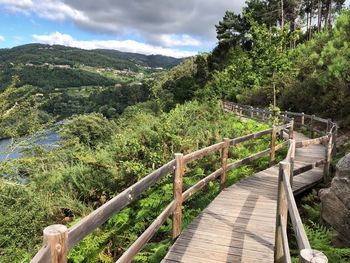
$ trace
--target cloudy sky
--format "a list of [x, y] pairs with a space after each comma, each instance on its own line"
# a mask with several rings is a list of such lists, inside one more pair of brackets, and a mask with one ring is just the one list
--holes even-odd
[[193, 55], [198, 52], [211, 50], [216, 42], [214, 25], [223, 17], [225, 10], [241, 11], [245, 0], [132, 0], [0, 0], [0, 48], [11, 47], [18, 45], [37, 42], [51, 44], [60, 44], [88, 49], [99, 48], [105, 48], [149, 54], [160, 54], [178, 57]]
[[9, 47], [35, 42], [51, 44], [59, 44], [88, 49], [103, 48], [148, 54], [160, 54], [178, 57], [188, 56], [199, 52], [212, 50], [216, 42], [214, 25], [223, 17], [225, 10], [240, 12], [246, 0], [0, 0], [0, 48]]

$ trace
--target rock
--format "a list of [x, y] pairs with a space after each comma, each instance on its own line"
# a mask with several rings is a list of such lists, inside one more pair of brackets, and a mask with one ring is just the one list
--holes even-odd
[[336, 232], [336, 234], [333, 240], [334, 245], [338, 247], [350, 247], [350, 154], [346, 154], [338, 163], [336, 167], [336, 174], [331, 183], [331, 188], [321, 189], [319, 193], [321, 201], [321, 215], [322, 219], [329, 223]]

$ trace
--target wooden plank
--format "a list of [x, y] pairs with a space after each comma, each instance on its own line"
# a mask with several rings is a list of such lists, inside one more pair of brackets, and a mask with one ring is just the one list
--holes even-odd
[[328, 142], [328, 136], [321, 136], [323, 137], [301, 141], [296, 142], [296, 148], [309, 147], [307, 146], [313, 145], [322, 144], [326, 142], [327, 140]]

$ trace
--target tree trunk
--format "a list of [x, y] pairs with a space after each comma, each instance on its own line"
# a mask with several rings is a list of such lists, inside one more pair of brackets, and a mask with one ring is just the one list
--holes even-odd
[[306, 34], [308, 38], [309, 30], [309, 12], [307, 12], [306, 23], [307, 23], [306, 26], [307, 27], [306, 30], [307, 34]]
[[332, 7], [333, 1], [331, 0], [329, 0], [328, 13], [328, 24], [329, 28], [331, 28], [332, 22]]
[[312, 22], [313, 14], [314, 4], [314, 0], [311, 0], [311, 4], [310, 15], [309, 20], [310, 18], [309, 27], [309, 39], [311, 39], [312, 35]]
[[283, 30], [284, 26], [284, 5], [283, 0], [281, 0], [281, 27]]
[[322, 31], [321, 30], [322, 14], [322, 5], [321, 0], [318, 0], [318, 32]]

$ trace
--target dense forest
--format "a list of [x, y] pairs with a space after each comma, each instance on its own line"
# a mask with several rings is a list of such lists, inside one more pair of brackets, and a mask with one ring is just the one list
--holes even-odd
[[[200, 54], [182, 61], [166, 57], [135, 54], [104, 50], [87, 51], [59, 46], [31, 45], [0, 51], [1, 66], [0, 103], [0, 138], [17, 138], [30, 135], [49, 127], [58, 120], [65, 120], [59, 131], [62, 140], [60, 146], [48, 151], [38, 145], [25, 152], [22, 158], [1, 163], [0, 174], [6, 176], [0, 180], [0, 262], [28, 262], [41, 245], [42, 230], [45, 226], [55, 223], [72, 225], [156, 168], [170, 160], [176, 152], [188, 153], [219, 141], [226, 137], [232, 138], [268, 128], [266, 124], [240, 119], [222, 112], [219, 100], [226, 100], [278, 110], [282, 109], [315, 114], [338, 121], [343, 128], [350, 128], [350, 46], [350, 11], [342, 9], [344, 1], [247, 0], [241, 15], [228, 10], [216, 26], [217, 45], [212, 52]], [[172, 198], [172, 179], [170, 174], [157, 185], [86, 238], [69, 253], [69, 262], [114, 262], [145, 229]], [[305, 198], [304, 214], [310, 217], [306, 226], [310, 241], [315, 249], [322, 249], [331, 262], [346, 262], [349, 250], [332, 248], [330, 244], [331, 231], [319, 222], [319, 210], [314, 192]], [[169, 219], [155, 236], [137, 256], [134, 262], [160, 262], [171, 242], [171, 223]], [[183, 222], [185, 227], [217, 194], [220, 188], [214, 183], [200, 195], [196, 195], [184, 206]], [[195, 167], [189, 167], [184, 183], [184, 188], [218, 168], [220, 156], [213, 154], [199, 161]], [[240, 159], [267, 148], [270, 138], [264, 137], [253, 143], [243, 144], [230, 153], [232, 160]], [[229, 180], [231, 184], [268, 166], [268, 160], [264, 158], [230, 173]], [[156, 70], [148, 67], [162, 67], [170, 70]], [[26, 183], [20, 182], [19, 177], [26, 179]]]

